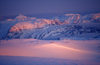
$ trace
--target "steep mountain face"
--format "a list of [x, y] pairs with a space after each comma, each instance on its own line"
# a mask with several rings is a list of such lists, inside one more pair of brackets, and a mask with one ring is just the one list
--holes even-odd
[[79, 23], [82, 16], [79, 14], [66, 14], [62, 16], [57, 16], [52, 19], [56, 20], [60, 20], [58, 21], [62, 22], [62, 24], [75, 24]]
[[[76, 14], [66, 14], [62, 16], [57, 16], [53, 18], [49, 19], [42, 18], [40, 19], [33, 17], [29, 17], [22, 15], [17, 16], [15, 19], [9, 19], [5, 21], [0, 22], [0, 25], [2, 25], [0, 28], [1, 28], [0, 33], [1, 33], [0, 36], [1, 36], [0, 39], [11, 39], [18, 38], [16, 39], [23, 38], [33, 38], [43, 40], [54, 40], [69, 39], [100, 39], [100, 13], [95, 13], [97, 14], [89, 14], [82, 16], [84, 15]], [[7, 24], [9, 28], [8, 28], [5, 30], [3, 28], [5, 24]], [[4, 30], [5, 32], [7, 33], [3, 34]], [[6, 25], [5, 28], [7, 27]], [[5, 22], [7, 23], [4, 23]]]
[[86, 26], [82, 25], [75, 25], [77, 24], [73, 25], [75, 24], [71, 25], [66, 24], [64, 25], [59, 25], [61, 26], [57, 25], [52, 25], [37, 29], [24, 30], [17, 32], [11, 32], [9, 33], [7, 38], [9, 39], [10, 37], [10, 39], [15, 38], [31, 38], [43, 40], [54, 40], [69, 39], [99, 39], [100, 37], [100, 29], [97, 27], [94, 28], [93, 26], [89, 26], [85, 25]]
[[81, 15], [79, 14], [65, 14], [65, 16], [70, 17], [63, 22], [68, 23], [75, 23], [73, 24], [77, 23], [81, 23], [80, 22]]
[[89, 23], [87, 22], [94, 23], [100, 23], [100, 13], [95, 13], [97, 14], [89, 14], [82, 17], [83, 24], [84, 23]]

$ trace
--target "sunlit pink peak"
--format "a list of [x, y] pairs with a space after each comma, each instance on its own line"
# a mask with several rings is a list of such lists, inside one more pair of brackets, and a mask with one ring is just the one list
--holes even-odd
[[15, 19], [7, 19], [7, 21], [15, 21]]
[[53, 19], [49, 20], [51, 19], [43, 19], [43, 21], [47, 24], [60, 24], [62, 23], [58, 20], [60, 19], [51, 20]]
[[30, 29], [34, 28], [33, 24], [32, 24], [28, 22], [22, 22], [15, 24], [10, 30], [10, 32], [15, 32], [25, 29]]
[[93, 14], [93, 18], [96, 19], [100, 18], [100, 13], [95, 13], [97, 14]]
[[16, 19], [20, 20], [24, 20], [28, 17], [23, 15], [24, 14], [19, 14], [16, 18]]
[[32, 17], [29, 19], [33, 20], [37, 18], [36, 17]]
[[75, 15], [80, 16], [80, 14], [65, 14], [65, 16], [74, 16]]

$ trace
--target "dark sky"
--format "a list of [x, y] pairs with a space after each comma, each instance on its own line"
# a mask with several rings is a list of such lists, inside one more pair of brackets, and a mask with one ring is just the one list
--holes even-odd
[[14, 15], [18, 15], [20, 13], [27, 15], [28, 14], [58, 14], [70, 12], [81, 12], [79, 13], [88, 12], [93, 12], [100, 11], [100, 0], [0, 0], [0, 16], [5, 16]]

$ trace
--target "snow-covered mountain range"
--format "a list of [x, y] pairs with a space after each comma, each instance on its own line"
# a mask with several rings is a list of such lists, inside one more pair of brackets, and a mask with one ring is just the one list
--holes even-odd
[[61, 16], [57, 16], [53, 17], [50, 19], [44, 18], [28, 17], [21, 14], [15, 18], [13, 19], [7, 19], [3, 21], [0, 21], [0, 39], [18, 39], [31, 38], [43, 40], [54, 40], [69, 39], [75, 39], [79, 40], [79, 39], [81, 40], [86, 39], [84, 40], [89, 39], [100, 39], [100, 13], [97, 13], [93, 14], [88, 14], [84, 15], [78, 14], [65, 14]]

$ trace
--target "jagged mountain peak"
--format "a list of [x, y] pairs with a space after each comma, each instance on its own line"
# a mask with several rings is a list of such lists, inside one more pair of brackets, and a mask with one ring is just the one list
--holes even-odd
[[16, 16], [16, 19], [20, 20], [24, 20], [28, 17], [23, 15], [24, 14], [19, 14], [20, 15]]

